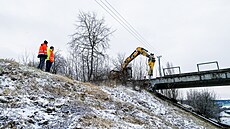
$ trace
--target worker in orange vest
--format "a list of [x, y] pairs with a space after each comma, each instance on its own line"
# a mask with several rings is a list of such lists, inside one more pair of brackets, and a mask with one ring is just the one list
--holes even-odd
[[45, 40], [41, 45], [39, 49], [38, 56], [39, 59], [40, 57], [40, 61], [39, 64], [37, 68], [42, 70], [44, 66], [45, 61], [47, 57], [47, 49], [48, 45], [47, 47], [48, 42]]
[[46, 51], [48, 51], [47, 54], [48, 55], [46, 59], [46, 67], [45, 71], [48, 72], [50, 72], [50, 67], [51, 69], [52, 64], [54, 61], [54, 47], [52, 46]]

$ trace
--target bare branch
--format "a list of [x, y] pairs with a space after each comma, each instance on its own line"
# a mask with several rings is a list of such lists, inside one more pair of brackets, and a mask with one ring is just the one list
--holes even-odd
[[109, 31], [112, 29], [107, 27], [104, 23], [105, 23], [105, 21], [102, 17], [102, 19], [98, 19], [96, 13], [88, 13], [80, 12], [79, 14], [77, 23], [75, 24], [76, 28], [76, 32], [71, 35], [72, 39], [68, 44], [73, 51], [78, 52], [80, 57], [79, 57], [82, 62], [78, 62], [82, 67], [83, 72], [81, 73], [85, 73], [89, 74], [87, 76], [83, 76], [84, 80], [88, 78], [88, 81], [93, 80], [93, 76], [96, 76], [97, 74], [92, 72], [98, 71], [99, 67], [98, 62], [100, 62], [99, 59], [103, 59], [106, 55], [106, 51], [109, 47], [109, 36], [115, 31]]

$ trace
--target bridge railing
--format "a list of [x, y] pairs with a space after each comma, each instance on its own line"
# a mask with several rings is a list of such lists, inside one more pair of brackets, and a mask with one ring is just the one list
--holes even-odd
[[163, 72], [164, 76], [166, 75], [165, 72], [165, 70], [176, 69], [180, 70], [179, 71], [179, 74], [181, 74], [181, 71], [180, 66], [177, 66], [175, 67], [163, 68]]
[[[213, 61], [211, 62], [199, 63], [197, 64], [197, 68], [198, 72], [203, 72], [200, 70], [200, 66], [202, 65], [215, 64], [216, 64], [217, 70], [220, 70], [219, 66], [218, 61]], [[181, 70], [180, 66], [177, 66], [175, 67], [163, 68], [163, 75], [166, 76], [169, 74], [166, 74], [166, 70], [178, 69], [178, 72], [180, 72], [176, 74], [181, 74]], [[175, 74], [173, 71], [171, 74]]]
[[215, 63], [217, 67], [218, 71], [219, 69], [219, 65], [217, 61], [212, 61], [214, 62], [209, 62], [201, 63], [197, 64], [197, 68], [199, 73], [200, 71], [200, 67], [198, 66], [204, 65], [211, 64]]

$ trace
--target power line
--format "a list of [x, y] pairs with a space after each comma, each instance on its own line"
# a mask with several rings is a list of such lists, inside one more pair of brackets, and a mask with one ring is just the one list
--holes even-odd
[[137, 30], [136, 32], [136, 29], [122, 16], [110, 3], [106, 0], [105, 1], [118, 15], [121, 19], [123, 22], [124, 20], [125, 25], [129, 27], [129, 29], [130, 27], [132, 31], [141, 39], [142, 39], [143, 43], [150, 47], [152, 47], [138, 32]]
[[[130, 34], [133, 35], [137, 40], [139, 40], [140, 42], [143, 42], [126, 26], [121, 23], [121, 21], [119, 21], [113, 14], [112, 15], [110, 11], [112, 11], [106, 6], [106, 8], [102, 5], [97, 0], [95, 0], [106, 12], [109, 13], [109, 15], [111, 15], [116, 21], [119, 22], [120, 25], [122, 25]], [[110, 10], [109, 12], [108, 9]], [[103, 3], [104, 4], [104, 3]], [[106, 8], [107, 8], [107, 9]]]
[[[147, 42], [143, 37], [143, 36], [140, 35], [133, 26], [129, 23], [128, 22], [113, 6], [106, 0], [105, 1], [104, 3], [102, 0], [100, 0], [102, 4], [101, 5], [98, 1], [94, 0], [108, 13], [117, 21], [132, 35], [139, 41], [149, 48], [153, 48], [152, 45]], [[108, 6], [109, 4], [109, 8]]]

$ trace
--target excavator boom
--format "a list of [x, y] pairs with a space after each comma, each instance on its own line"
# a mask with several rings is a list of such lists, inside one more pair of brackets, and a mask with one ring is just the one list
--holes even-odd
[[126, 59], [122, 65], [122, 71], [125, 71], [126, 70], [129, 63], [134, 59], [141, 54], [142, 55], [147, 57], [148, 58], [149, 72], [148, 71], [149, 76], [152, 76], [153, 72], [154, 65], [155, 63], [155, 59], [154, 54], [150, 53], [147, 53], [149, 52], [145, 49], [140, 47], [137, 47], [135, 51], [128, 57]]
[[142, 55], [148, 58], [148, 62], [149, 68], [148, 75], [151, 77], [153, 74], [153, 70], [155, 63], [155, 59], [154, 54], [150, 53], [145, 49], [141, 47], [137, 47], [135, 51], [128, 57], [126, 58], [124, 62], [121, 66], [121, 71], [114, 71], [114, 70], [110, 72], [112, 78], [115, 79], [120, 79], [120, 80], [124, 79], [131, 78], [131, 76], [132, 72], [131, 67], [127, 67], [129, 63], [137, 57], [137, 56]]

